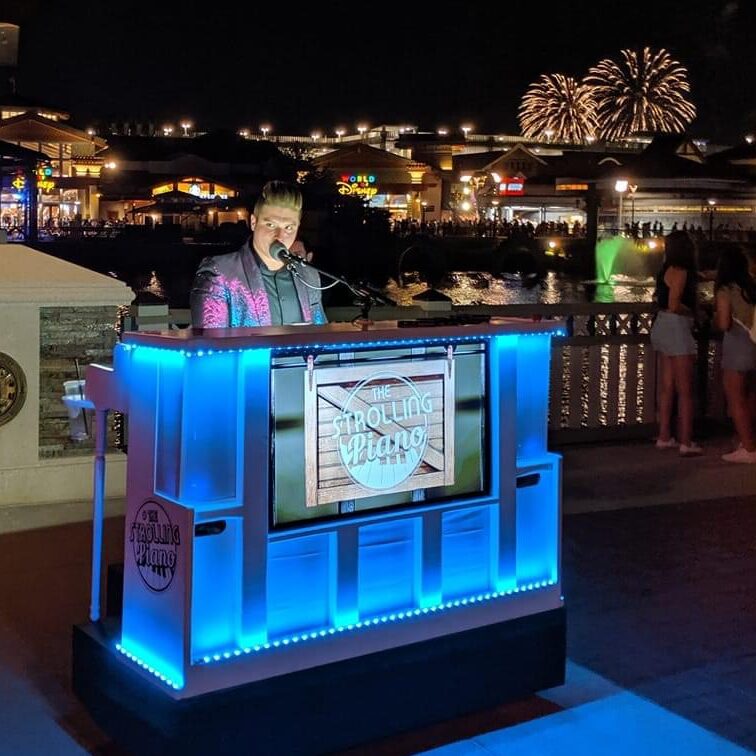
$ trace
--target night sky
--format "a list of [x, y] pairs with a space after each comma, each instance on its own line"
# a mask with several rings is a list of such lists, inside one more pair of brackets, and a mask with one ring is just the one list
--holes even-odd
[[454, 13], [433, 2], [377, 3], [339, 2], [310, 3], [304, 12], [282, 3], [182, 2], [160, 0], [132, 3], [44, 0], [1, 0], [0, 19], [21, 24], [19, 93], [70, 110], [76, 123], [83, 127], [95, 120], [193, 120], [201, 130], [217, 127], [254, 128], [268, 121], [277, 133], [331, 132], [339, 125], [353, 131], [356, 123], [409, 123], [429, 129], [472, 123], [476, 131], [518, 133], [516, 111], [525, 88], [542, 73], [562, 72], [580, 77], [602, 57], [616, 55], [621, 48], [645, 44], [665, 47], [689, 69], [694, 101], [700, 111], [691, 133], [715, 141], [740, 140], [747, 131], [756, 131], [756, 9], [753, 0], [699, 0], [695, 3], [636, 0], [632, 3], [573, 0], [555, 5], [533, 2], [458, 2]]

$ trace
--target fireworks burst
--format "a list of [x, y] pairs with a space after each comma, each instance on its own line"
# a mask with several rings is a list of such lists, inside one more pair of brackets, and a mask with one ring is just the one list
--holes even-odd
[[596, 133], [595, 105], [593, 101], [591, 89], [581, 82], [571, 77], [560, 74], [541, 75], [539, 80], [531, 85], [522, 99], [519, 111], [519, 118], [523, 136], [531, 138], [546, 134], [559, 142], [582, 143]]
[[616, 140], [641, 132], [683, 132], [696, 115], [696, 108], [686, 97], [690, 91], [686, 69], [663, 49], [656, 51], [646, 47], [640, 52], [625, 49], [621, 51], [622, 62], [618, 63], [611, 59], [604, 59], [596, 66], [590, 69], [585, 81], [591, 88], [596, 107], [596, 116], [600, 135], [607, 140]]

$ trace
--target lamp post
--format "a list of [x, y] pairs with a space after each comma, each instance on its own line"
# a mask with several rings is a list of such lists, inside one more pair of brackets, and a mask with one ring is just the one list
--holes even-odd
[[263, 139], [267, 139], [267, 134], [271, 131], [271, 127], [268, 125], [260, 125], [260, 130], [263, 136]]
[[628, 190], [630, 194], [631, 204], [631, 229], [635, 228], [634, 227], [634, 208], [635, 194], [637, 190], [638, 186], [635, 184], [628, 184]]
[[617, 220], [618, 230], [618, 235], [622, 234], [623, 204], [623, 195], [628, 189], [629, 182], [625, 179], [616, 179], [614, 188], [617, 193], [619, 198], [618, 203], [618, 216]]
[[713, 242], [713, 222], [716, 205], [716, 199], [708, 199], [709, 227], [709, 240]]
[[469, 134], [472, 129], [472, 125], [463, 125], [462, 124], [461, 129], [463, 132], [465, 139], [467, 139]]
[[367, 126], [361, 124], [357, 126], [357, 129], [362, 139], [364, 139], [364, 135], [367, 130]]
[[183, 131], [183, 135], [184, 137], [188, 137], [188, 133], [190, 128], [192, 127], [192, 123], [188, 121], [183, 121], [180, 125]]

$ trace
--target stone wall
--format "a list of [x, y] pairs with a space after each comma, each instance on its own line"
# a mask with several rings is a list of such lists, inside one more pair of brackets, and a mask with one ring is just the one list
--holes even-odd
[[[78, 360], [80, 377], [84, 378], [86, 367], [89, 363], [112, 364], [112, 351], [117, 339], [116, 327], [119, 308], [112, 306], [93, 306], [89, 307], [40, 307], [40, 367], [39, 458], [91, 455], [94, 444], [93, 435], [86, 441], [73, 441], [69, 436], [68, 410], [61, 400], [64, 391], [64, 381], [77, 379], [75, 360]], [[109, 416], [108, 448], [114, 448], [113, 412]]]

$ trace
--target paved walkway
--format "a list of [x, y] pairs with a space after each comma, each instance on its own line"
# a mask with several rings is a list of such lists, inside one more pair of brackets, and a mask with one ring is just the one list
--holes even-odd
[[[395, 756], [425, 752], [440, 756], [495, 754], [731, 754], [756, 753], [756, 470], [748, 466], [729, 466], [718, 459], [726, 444], [710, 445], [704, 458], [680, 460], [674, 452], [657, 452], [649, 443], [574, 447], [565, 451], [564, 589], [568, 608], [568, 684], [516, 703], [355, 749], [341, 756]], [[35, 511], [32, 530], [22, 530], [24, 519], [19, 512], [0, 512], [0, 569], [0, 755], [71, 754], [123, 755], [91, 721], [70, 690], [70, 625], [87, 617], [89, 530], [86, 521], [41, 527], [57, 516], [54, 509]], [[109, 561], [120, 560], [122, 519], [114, 516], [107, 521], [105, 549]], [[87, 509], [70, 504], [63, 509], [67, 521]]]

